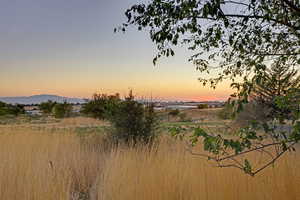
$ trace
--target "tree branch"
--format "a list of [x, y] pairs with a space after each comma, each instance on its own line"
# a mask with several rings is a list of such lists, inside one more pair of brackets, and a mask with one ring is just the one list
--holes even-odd
[[240, 2], [233, 1], [229, 0], [230, 1], [224, 1], [224, 4], [229, 3], [239, 5], [247, 6], [247, 7], [251, 5], [249, 4], [248, 4]]
[[273, 159], [262, 167], [257, 170], [256, 171], [252, 173], [252, 177], [253, 176], [260, 172], [264, 169], [271, 165], [272, 164], [274, 164], [277, 159], [278, 159], [294, 145], [296, 144], [295, 142], [293, 143], [287, 147], [287, 149], [281, 152]]
[[267, 147], [281, 144], [283, 142], [278, 142], [276, 143], [272, 143], [260, 146], [261, 147], [255, 147], [257, 148], [250, 149], [246, 151], [241, 152], [237, 154], [233, 154], [229, 156], [224, 157], [219, 159], [217, 159], [217, 161], [221, 161], [232, 158], [233, 157], [239, 156], [250, 152], [266, 148]]
[[[243, 18], [248, 18], [261, 19], [265, 19], [265, 17], [264, 16], [254, 15], [248, 15], [232, 14], [224, 14], [225, 17]], [[268, 19], [273, 22], [281, 24], [293, 29], [299, 30], [300, 28], [300, 27], [295, 26], [291, 24], [286, 21], [280, 21], [276, 19], [272, 18]]]
[[300, 7], [298, 7], [294, 4], [292, 4], [294, 3], [288, 0], [282, 0], [283, 2], [287, 4], [290, 8], [297, 12], [299, 12], [298, 14], [300, 14], [300, 8]]
[[286, 54], [288, 53], [284, 54], [286, 53], [266, 53], [260, 52], [262, 53], [257, 53], [254, 55], [268, 56], [287, 56], [300, 55], [300, 51], [299, 53], [292, 53]]

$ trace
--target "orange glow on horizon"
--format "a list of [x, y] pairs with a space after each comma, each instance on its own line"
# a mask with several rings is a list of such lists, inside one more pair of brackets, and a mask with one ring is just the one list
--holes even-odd
[[93, 94], [97, 93], [112, 94], [119, 93], [123, 97], [127, 95], [130, 89], [132, 89], [135, 96], [139, 99], [169, 100], [195, 101], [220, 101], [227, 100], [230, 94], [232, 94], [232, 90], [224, 87], [221, 87], [215, 90], [208, 88], [199, 87], [197, 88], [173, 88], [167, 89], [169, 88], [164, 87], [148, 90], [145, 88], [142, 89], [138, 88], [127, 88], [119, 89], [88, 89], [80, 88], [79, 87], [77, 91], [76, 88], [54, 89], [33, 89], [27, 88], [23, 90], [19, 88], [18, 90], [14, 89], [0, 90], [0, 96], [28, 96], [44, 94], [56, 95], [68, 97], [83, 98], [91, 98]]

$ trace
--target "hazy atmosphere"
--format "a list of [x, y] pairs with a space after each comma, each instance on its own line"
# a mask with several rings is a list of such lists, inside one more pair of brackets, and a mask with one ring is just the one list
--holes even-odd
[[197, 80], [202, 74], [188, 61], [188, 53], [178, 48], [177, 57], [159, 60], [158, 65], [153, 66], [152, 61], [157, 48], [151, 43], [147, 32], [139, 32], [133, 29], [129, 30], [128, 34], [113, 33], [114, 28], [126, 21], [124, 13], [132, 1], [128, 0], [112, 0], [108, 1], [100, 0], [90, 0], [86, 1], [78, 0], [63, 1], [59, 0], [1, 0], [0, 5], [0, 30], [1, 34], [0, 59], [1, 70], [0, 77], [1, 82], [0, 89], [0, 96], [25, 96], [41, 94], [54, 94], [63, 96], [82, 97], [90, 97], [94, 92], [113, 93], [118, 92], [123, 95], [131, 88], [140, 96], [149, 98], [190, 100], [225, 100], [230, 93], [228, 84], [222, 84], [215, 90], [208, 87], [204, 88]]

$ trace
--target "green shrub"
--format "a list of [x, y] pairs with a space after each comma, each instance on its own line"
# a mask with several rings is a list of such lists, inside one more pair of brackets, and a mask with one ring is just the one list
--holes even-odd
[[209, 105], [207, 104], [201, 104], [197, 105], [197, 108], [200, 109], [205, 109], [209, 108]]
[[236, 115], [234, 119], [234, 124], [238, 126], [239, 127], [243, 127], [248, 125], [252, 122], [254, 121], [261, 122], [265, 122], [269, 121], [269, 118], [268, 117], [270, 112], [271, 112], [270, 108], [269, 108], [263, 104], [255, 101], [252, 101], [244, 105], [243, 109], [239, 112]]
[[52, 112], [55, 118], [60, 118], [69, 117], [71, 115], [72, 111], [72, 105], [66, 102], [62, 103], [56, 103], [54, 107], [53, 106], [53, 110]]
[[300, 101], [300, 75], [297, 70], [293, 68], [288, 64], [284, 63], [276, 63], [272, 64], [270, 68], [266, 69], [263, 74], [260, 74], [253, 77], [251, 85], [251, 92], [249, 95], [249, 101], [256, 101], [255, 105], [263, 106], [263, 107], [268, 109], [268, 113], [265, 117], [269, 120], [278, 119], [283, 122], [285, 120], [291, 120], [293, 117], [295, 109], [297, 109]]
[[42, 113], [46, 115], [48, 115], [52, 113], [53, 109], [57, 103], [50, 100], [46, 102], [43, 102], [38, 106]]
[[191, 122], [192, 120], [192, 119], [187, 117], [187, 114], [182, 112], [182, 113], [179, 114], [179, 118], [181, 122]]
[[180, 113], [179, 109], [176, 109], [169, 111], [168, 114], [169, 115], [174, 117], [179, 115]]
[[120, 99], [119, 94], [112, 95], [100, 94], [94, 94], [92, 100], [85, 104], [80, 112], [88, 116], [98, 119], [107, 119], [112, 117], [112, 116], [116, 114], [118, 104], [119, 104], [121, 100]]
[[128, 144], [135, 144], [139, 142], [143, 142], [147, 143], [152, 141], [155, 135], [157, 124], [157, 117], [152, 104], [144, 105], [134, 100], [134, 97], [131, 90], [129, 94], [124, 100], [120, 100], [119, 94], [114, 95], [98, 94], [94, 94], [93, 99], [83, 106], [81, 113], [94, 118], [99, 119], [105, 119], [111, 122], [113, 129], [109, 137], [110, 141], [115, 144], [123, 143]]
[[0, 102], [0, 116], [10, 115], [15, 116], [19, 116], [17, 115], [23, 114], [25, 113], [24, 106], [22, 105], [18, 105], [20, 104], [15, 105], [7, 104], [3, 102]]
[[219, 111], [217, 115], [218, 115], [218, 117], [225, 120], [232, 119], [233, 119], [234, 114], [234, 110], [233, 105], [230, 105], [232, 104], [228, 101], [229, 102], [226, 102], [223, 108]]
[[109, 120], [113, 124], [114, 128], [112, 135], [113, 142], [117, 143], [122, 142], [129, 144], [133, 143], [133, 145], [139, 142], [147, 143], [152, 142], [155, 136], [157, 125], [157, 119], [153, 104], [144, 105], [134, 100], [134, 97], [131, 91], [128, 97], [126, 97], [124, 101], [120, 101], [118, 105], [116, 110], [116, 114], [110, 116]]

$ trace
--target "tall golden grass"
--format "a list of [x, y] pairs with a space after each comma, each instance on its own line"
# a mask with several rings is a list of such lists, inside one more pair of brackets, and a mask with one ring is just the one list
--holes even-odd
[[235, 169], [229, 168], [220, 168], [214, 167], [206, 160], [196, 157], [185, 151], [182, 143], [163, 141], [155, 152], [149, 152], [145, 147], [140, 147], [135, 149], [117, 150], [113, 153], [108, 163], [109, 167], [104, 169], [104, 188], [103, 199], [123, 199], [127, 200], [131, 199], [158, 200], [196, 200], [200, 199], [213, 200], [243, 200], [264, 199], [268, 200], [291, 199], [300, 199], [300, 193], [299, 189], [300, 179], [300, 162], [298, 156], [294, 154], [289, 155], [278, 162], [275, 166], [268, 169], [261, 174], [254, 177], [250, 177]]
[[282, 158], [274, 167], [270, 167], [261, 174], [254, 177], [250, 177], [235, 169], [228, 168], [222, 169], [211, 166], [207, 161], [186, 152], [182, 143], [169, 138], [161, 137], [157, 149], [153, 150], [141, 145], [135, 148], [120, 147], [107, 152], [101, 150], [101, 141], [97, 146], [91, 138], [85, 142], [74, 134], [68, 132], [50, 133], [46, 131], [21, 129], [17, 130], [9, 129], [1, 131], [0, 138], [0, 200], [69, 200], [73, 199], [124, 200], [244, 200], [252, 199], [267, 200], [300, 199], [300, 167], [299, 154], [291, 153]]
[[81, 145], [80, 141], [76, 135], [68, 133], [50, 133], [43, 131], [23, 130], [8, 130], [0, 135], [0, 200], [38, 200], [79, 199], [77, 197], [86, 195], [96, 181], [97, 177], [101, 175], [104, 160], [101, 156], [101, 152], [96, 151], [95, 149], [85, 145]]

